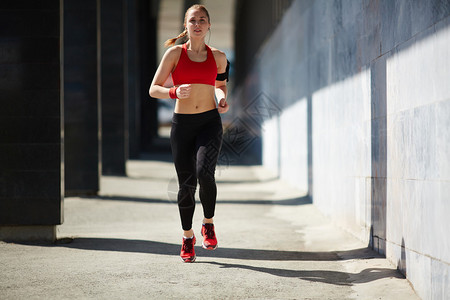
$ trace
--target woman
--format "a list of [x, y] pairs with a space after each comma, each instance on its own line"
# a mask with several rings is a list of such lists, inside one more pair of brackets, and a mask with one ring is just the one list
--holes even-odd
[[[178, 179], [179, 189], [177, 198], [182, 227], [184, 231], [180, 256], [184, 262], [194, 262], [196, 257], [194, 247], [196, 240], [192, 227], [192, 222], [195, 206], [195, 192], [198, 180], [200, 188], [199, 193], [204, 215], [203, 223], [201, 231], [203, 238], [202, 247], [211, 251], [218, 247], [213, 222], [217, 192], [215, 180], [215, 170], [222, 142], [222, 124], [220, 114], [228, 111], [229, 107], [226, 101], [227, 93], [226, 82], [228, 78], [228, 62], [224, 53], [206, 45], [205, 38], [211, 27], [209, 13], [203, 5], [194, 5], [186, 11], [184, 22], [185, 30], [175, 38], [166, 41], [166, 46], [173, 46], [166, 51], [156, 72], [150, 88], [150, 96], [156, 98], [171, 98], [176, 100], [170, 137], [173, 157]], [[185, 44], [174, 46], [176, 40], [185, 36], [189, 38]], [[171, 74], [174, 86], [170, 88], [164, 87], [165, 82]], [[218, 100], [218, 106], [216, 106], [215, 95]]]

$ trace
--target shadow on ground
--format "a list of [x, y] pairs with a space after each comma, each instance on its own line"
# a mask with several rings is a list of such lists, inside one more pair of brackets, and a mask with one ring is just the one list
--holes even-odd
[[[57, 247], [64, 247], [78, 249], [100, 251], [110, 251], [154, 254], [163, 255], [170, 255], [179, 256], [180, 245], [162, 242], [143, 240], [135, 240], [108, 238], [83, 238], [63, 239], [59, 240], [56, 244]], [[209, 251], [205, 250], [200, 247], [195, 248], [202, 252], [201, 257], [210, 257], [245, 260], [285, 261], [333, 261], [340, 260], [339, 256], [337, 252], [311, 252], [291, 251], [269, 250], [248, 249], [236, 248], [219, 248], [215, 251]], [[360, 257], [362, 249], [353, 250], [346, 253], [346, 257], [352, 257], [351, 252], [355, 250], [354, 255]]]
[[[350, 286], [357, 283], [365, 283], [388, 277], [393, 277], [404, 278], [394, 270], [383, 268], [368, 268], [356, 274], [337, 271], [323, 270], [291, 270], [274, 268], [258, 267], [248, 265], [213, 262], [198, 262], [201, 263], [215, 265], [219, 266], [221, 268], [236, 268], [255, 271], [269, 274], [280, 277], [297, 278], [313, 282], [318, 282], [343, 286]], [[350, 283], [349, 276], [356, 276], [358, 280], [352, 280]]]
[[[358, 273], [350, 273], [338, 271], [326, 270], [293, 270], [250, 265], [250, 261], [271, 261], [313, 261], [328, 262], [343, 260], [382, 258], [368, 248], [355, 249], [346, 251], [313, 252], [271, 250], [248, 249], [236, 248], [219, 248], [215, 251], [209, 251], [205, 250], [200, 247], [196, 247], [197, 254], [204, 258], [215, 257], [213, 258], [235, 259], [241, 261], [249, 260], [249, 264], [205, 261], [196, 261], [200, 264], [208, 264], [217, 266], [221, 268], [234, 268], [248, 270], [265, 273], [280, 277], [292, 278], [343, 286], [348, 286], [358, 283], [365, 283], [388, 277], [395, 278], [403, 278], [403, 276], [395, 270], [384, 268], [368, 268]], [[61, 247], [91, 251], [106, 251], [140, 253], [174, 256], [174, 259], [179, 259], [180, 245], [155, 241], [141, 240], [134, 240], [110, 238], [86, 238], [64, 238], [59, 240], [56, 244], [48, 247]], [[358, 279], [350, 281], [350, 277]]]
[[[292, 206], [310, 204], [312, 203], [308, 196], [303, 197], [299, 197], [287, 199], [277, 200], [259, 200], [255, 199], [241, 200], [217, 200], [217, 204], [231, 204], [254, 205], [283, 205]], [[81, 196], [77, 198], [92, 200], [107, 200], [118, 201], [133, 202], [148, 203], [171, 204], [177, 204], [176, 199], [160, 199], [140, 197], [130, 196], [101, 195], [97, 196]], [[200, 203], [199, 200], [196, 200], [197, 203]]]

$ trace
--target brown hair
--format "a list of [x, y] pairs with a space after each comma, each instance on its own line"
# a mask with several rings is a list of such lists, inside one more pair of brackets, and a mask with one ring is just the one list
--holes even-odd
[[[201, 10], [206, 14], [208, 19], [208, 23], [210, 23], [210, 17], [208, 12], [205, 6], [204, 5], [196, 4], [188, 8], [185, 14], [184, 21], [184, 26], [186, 26], [186, 21], [188, 13], [192, 10]], [[164, 44], [166, 47], [173, 46], [177, 40], [186, 36], [187, 36], [187, 31], [186, 27], [182, 33], [181, 33], [176, 37], [166, 40]]]

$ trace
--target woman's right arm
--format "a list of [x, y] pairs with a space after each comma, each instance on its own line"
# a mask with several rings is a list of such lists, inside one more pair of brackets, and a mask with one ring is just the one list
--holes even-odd
[[163, 57], [159, 66], [155, 74], [149, 90], [150, 97], [162, 99], [170, 98], [169, 93], [170, 88], [164, 87], [164, 84], [174, 68], [179, 55], [177, 47], [170, 47], [166, 52]]

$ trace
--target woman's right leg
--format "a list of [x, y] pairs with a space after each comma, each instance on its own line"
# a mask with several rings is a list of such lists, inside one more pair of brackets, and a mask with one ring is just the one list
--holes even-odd
[[189, 128], [189, 124], [183, 124], [173, 123], [172, 126], [170, 139], [171, 141], [172, 153], [177, 174], [179, 187], [178, 196], [177, 200], [178, 204], [182, 227], [184, 231], [191, 231], [192, 227], [192, 223], [195, 207], [195, 192], [197, 184], [195, 156], [195, 136], [193, 136], [193, 130]]

